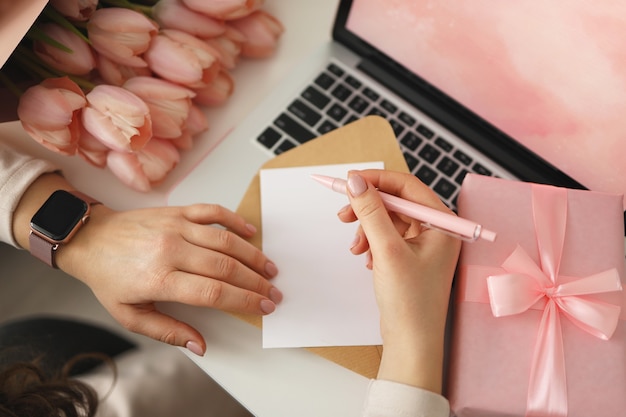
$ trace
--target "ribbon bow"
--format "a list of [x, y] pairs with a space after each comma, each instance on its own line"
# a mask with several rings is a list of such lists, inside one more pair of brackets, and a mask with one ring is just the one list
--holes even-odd
[[505, 274], [489, 276], [487, 282], [490, 304], [494, 316], [499, 317], [522, 313], [540, 301], [545, 302], [532, 361], [530, 374], [526, 417], [566, 417], [568, 412], [565, 362], [560, 318], [561, 312], [581, 329], [603, 340], [608, 340], [616, 329], [621, 310], [619, 306], [585, 297], [589, 295], [622, 290], [619, 274], [613, 269], [576, 280], [566, 279], [558, 274], [565, 237], [567, 210], [567, 190], [561, 188], [533, 185], [532, 196], [534, 222], [539, 252], [540, 267], [519, 245], [503, 263]]

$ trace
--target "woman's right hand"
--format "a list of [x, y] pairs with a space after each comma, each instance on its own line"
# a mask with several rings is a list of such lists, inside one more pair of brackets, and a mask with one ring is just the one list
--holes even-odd
[[366, 266], [373, 270], [375, 292], [381, 318], [381, 330], [384, 348], [378, 378], [407, 384], [441, 393], [443, 357], [443, 342], [451, 285], [460, 249], [460, 241], [443, 233], [423, 227], [419, 221], [386, 210], [377, 189], [445, 212], [452, 213], [429, 188], [413, 175], [381, 170], [350, 171], [348, 178], [348, 191], [351, 205], [339, 211], [339, 218], [345, 222], [359, 221], [360, 225], [351, 250], [355, 254], [367, 253]]

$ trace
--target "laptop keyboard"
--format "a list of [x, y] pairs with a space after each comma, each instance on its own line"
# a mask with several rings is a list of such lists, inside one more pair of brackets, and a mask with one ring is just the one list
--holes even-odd
[[275, 120], [255, 140], [277, 155], [346, 124], [369, 115], [378, 115], [384, 117], [393, 128], [410, 171], [423, 182], [431, 187], [451, 209], [456, 210], [456, 199], [463, 179], [468, 172], [491, 176], [494, 171], [485, 158], [470, 149], [461, 149], [444, 136], [437, 133], [437, 128], [409, 110], [401, 108], [399, 104], [370, 87], [351, 70], [336, 63], [330, 63]]

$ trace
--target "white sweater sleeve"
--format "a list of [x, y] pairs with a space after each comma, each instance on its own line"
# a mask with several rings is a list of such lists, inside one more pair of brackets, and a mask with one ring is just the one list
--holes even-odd
[[362, 417], [448, 417], [450, 413], [449, 404], [446, 398], [438, 394], [412, 386], [394, 382], [382, 380], [371, 380], [369, 385], [363, 412]]
[[52, 163], [17, 151], [0, 142], [0, 241], [18, 247], [12, 232], [12, 221], [13, 213], [16, 207], [25, 191], [42, 173], [52, 172], [59, 169], [52, 164]]

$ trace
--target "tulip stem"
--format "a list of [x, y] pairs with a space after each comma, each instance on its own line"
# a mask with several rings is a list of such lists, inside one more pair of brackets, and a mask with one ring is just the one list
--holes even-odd
[[23, 92], [15, 85], [10, 78], [6, 76], [3, 72], [0, 71], [0, 83], [4, 84], [8, 90], [18, 98], [21, 97], [21, 96]]
[[37, 56], [31, 51], [19, 44], [16, 50], [15, 57], [23, 67], [23, 69], [30, 73], [33, 78], [43, 79], [67, 76], [86, 92], [92, 90], [95, 86], [95, 84], [83, 78], [70, 75], [41, 65], [41, 62]]
[[78, 36], [83, 40], [89, 44], [91, 43], [87, 36], [66, 18], [57, 11], [52, 6], [48, 6], [44, 8], [44, 15], [57, 24], [62, 27], [70, 31]]

